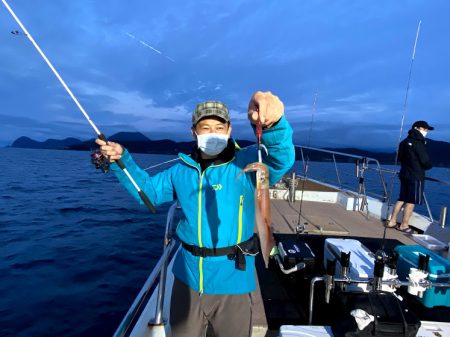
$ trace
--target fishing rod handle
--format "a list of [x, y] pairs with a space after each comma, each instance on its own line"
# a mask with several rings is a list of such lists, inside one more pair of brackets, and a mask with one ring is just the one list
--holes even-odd
[[[114, 162], [116, 162], [118, 166], [119, 166], [129, 179], [136, 189], [141, 199], [150, 211], [150, 212], [155, 213], [156, 211], [155, 207], [153, 205], [150, 200], [145, 193], [141, 190], [128, 171], [126, 167], [121, 159], [118, 159]], [[108, 140], [103, 133], [98, 134], [98, 138], [108, 143]]]

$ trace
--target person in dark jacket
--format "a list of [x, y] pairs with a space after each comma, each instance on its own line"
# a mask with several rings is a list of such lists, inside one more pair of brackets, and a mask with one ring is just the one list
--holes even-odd
[[[400, 196], [394, 207], [390, 220], [386, 227], [395, 228], [406, 233], [412, 233], [413, 231], [409, 226], [409, 221], [414, 209], [415, 205], [423, 203], [423, 196], [425, 176], [425, 170], [431, 169], [432, 165], [427, 151], [425, 138], [428, 132], [435, 129], [425, 121], [416, 121], [408, 132], [408, 136], [399, 144], [398, 155], [398, 159], [401, 164], [399, 176], [400, 180]], [[403, 218], [399, 226], [397, 224], [397, 217], [403, 207]]]

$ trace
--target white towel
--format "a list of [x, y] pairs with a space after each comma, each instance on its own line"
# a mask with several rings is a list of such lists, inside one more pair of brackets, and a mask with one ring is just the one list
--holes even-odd
[[356, 322], [359, 330], [363, 330], [369, 324], [374, 321], [374, 316], [361, 309], [355, 309], [350, 312], [350, 313], [355, 319]]

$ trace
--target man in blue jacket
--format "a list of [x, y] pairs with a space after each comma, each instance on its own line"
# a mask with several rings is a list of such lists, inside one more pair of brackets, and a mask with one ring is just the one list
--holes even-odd
[[[247, 164], [257, 161], [256, 147], [239, 149], [231, 138], [231, 126], [228, 108], [220, 101], [207, 101], [197, 105], [192, 117], [192, 133], [198, 144], [190, 156], [179, 154], [181, 162], [151, 177], [137, 166], [126, 149], [116, 143], [97, 140], [103, 153], [113, 161], [120, 158], [136, 182], [155, 205], [177, 199], [186, 218], [178, 226], [176, 232], [183, 246], [175, 260], [173, 270], [175, 278], [172, 294], [170, 321], [173, 336], [204, 337], [209, 322], [216, 336], [249, 337], [251, 333], [251, 294], [256, 288], [254, 257], [257, 251], [254, 237], [255, 201], [255, 174], [238, 175]], [[249, 103], [248, 116], [253, 128], [259, 117], [263, 125], [262, 142], [267, 148], [269, 154], [262, 159], [269, 169], [270, 185], [276, 182], [292, 167], [295, 157], [291, 128], [284, 115], [284, 106], [278, 97], [269, 92], [255, 92]], [[141, 200], [138, 194], [119, 167], [113, 163], [112, 169], [118, 178], [135, 198]]]
[[[408, 136], [400, 144], [398, 150], [398, 159], [401, 164], [401, 169], [399, 174], [400, 182], [400, 196], [394, 207], [390, 220], [387, 227], [392, 228], [396, 228], [401, 231], [409, 234], [413, 233], [413, 229], [409, 227], [409, 221], [413, 212], [415, 205], [423, 203], [423, 197], [425, 177], [425, 170], [431, 169], [432, 165], [426, 149], [426, 142], [425, 138], [429, 130], [430, 131], [435, 129], [425, 121], [415, 121], [408, 132]], [[397, 227], [397, 218], [403, 206], [403, 218], [400, 225]]]

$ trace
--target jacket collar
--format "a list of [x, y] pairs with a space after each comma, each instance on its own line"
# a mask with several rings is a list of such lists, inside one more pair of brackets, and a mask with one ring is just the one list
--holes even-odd
[[425, 138], [419, 131], [415, 129], [412, 129], [408, 131], [408, 137], [411, 138], [416, 139], [420, 141], [425, 142]]

